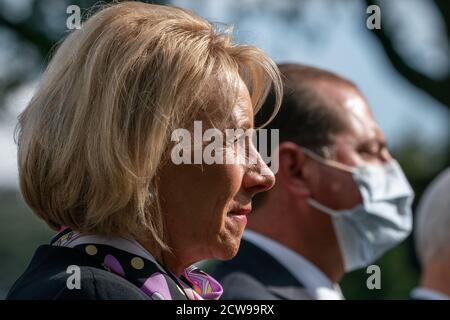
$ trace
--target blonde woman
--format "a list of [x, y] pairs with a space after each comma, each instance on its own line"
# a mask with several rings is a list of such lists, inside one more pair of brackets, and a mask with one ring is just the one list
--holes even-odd
[[[202, 121], [203, 129], [252, 128], [253, 118], [272, 86], [278, 97], [281, 89], [279, 73], [273, 62], [254, 46], [233, 44], [229, 35], [215, 30], [211, 24], [189, 11], [174, 7], [125, 2], [105, 8], [87, 20], [81, 29], [70, 34], [60, 46], [48, 67], [39, 88], [24, 112], [20, 115], [17, 130], [20, 188], [27, 205], [52, 228], [61, 232], [48, 244], [38, 248], [29, 266], [9, 292], [8, 299], [218, 299], [222, 289], [219, 283], [191, 265], [206, 258], [229, 259], [236, 255], [253, 195], [271, 188], [274, 182], [274, 175], [260, 173], [267, 168], [250, 141], [243, 152], [257, 154], [257, 163], [236, 162], [229, 164], [176, 164], [171, 160], [172, 134], [178, 127], [192, 130], [194, 121]], [[222, 148], [237, 154], [236, 143], [227, 141]]]

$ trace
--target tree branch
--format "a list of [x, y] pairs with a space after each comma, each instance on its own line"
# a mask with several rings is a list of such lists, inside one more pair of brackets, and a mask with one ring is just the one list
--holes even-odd
[[[386, 54], [392, 65], [396, 70], [401, 75], [410, 83], [431, 96], [449, 108], [450, 108], [450, 78], [448, 75], [445, 79], [439, 80], [435, 80], [416, 70], [406, 63], [406, 62], [395, 49], [393, 43], [392, 36], [382, 28], [371, 30], [371, 32], [379, 41], [383, 47]], [[441, 3], [440, 10], [445, 8], [447, 8], [445, 12], [440, 12], [448, 14], [449, 5], [447, 3], [443, 4]], [[450, 27], [450, 23], [448, 15], [445, 19], [447, 31]], [[379, 4], [374, 1], [366, 0], [367, 5]], [[437, 0], [437, 2], [444, 2], [442, 1]]]
[[47, 36], [43, 32], [38, 32], [31, 28], [25, 23], [17, 23], [19, 24], [12, 23], [6, 19], [0, 14], [0, 26], [6, 27], [10, 29], [14, 32], [21, 38], [25, 40], [35, 46], [44, 58], [48, 52], [51, 48], [54, 43], [54, 41]]

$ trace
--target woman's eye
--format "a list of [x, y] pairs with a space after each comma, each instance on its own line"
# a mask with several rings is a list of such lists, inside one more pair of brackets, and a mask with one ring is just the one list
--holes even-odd
[[227, 142], [230, 144], [235, 144], [240, 141], [241, 141], [244, 136], [245, 138], [245, 135], [240, 135], [236, 136], [233, 136], [232, 139], [227, 139]]

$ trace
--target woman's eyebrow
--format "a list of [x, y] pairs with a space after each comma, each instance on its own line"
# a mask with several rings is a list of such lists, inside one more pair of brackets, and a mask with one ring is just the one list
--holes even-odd
[[250, 119], [242, 113], [243, 114], [239, 113], [241, 114], [236, 114], [232, 116], [232, 117], [228, 123], [228, 126], [232, 126], [230, 128], [247, 130], [248, 129], [252, 129], [253, 127], [253, 123], [252, 119]]
[[238, 127], [241, 129], [242, 129], [246, 130], [251, 129], [253, 128], [253, 124], [249, 120], [245, 120], [245, 121], [240, 122]]

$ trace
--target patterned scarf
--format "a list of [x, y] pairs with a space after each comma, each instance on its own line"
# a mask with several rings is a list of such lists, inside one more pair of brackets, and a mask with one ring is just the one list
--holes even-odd
[[220, 298], [223, 290], [220, 284], [210, 276], [193, 265], [185, 270], [180, 278], [163, 268], [136, 240], [113, 237], [108, 237], [83, 234], [69, 229], [65, 229], [53, 238], [51, 242], [52, 245], [72, 248], [80, 251], [92, 258], [97, 260], [103, 269], [125, 278], [139, 288], [153, 300], [202, 300], [206, 299], [211, 300], [216, 300]]

